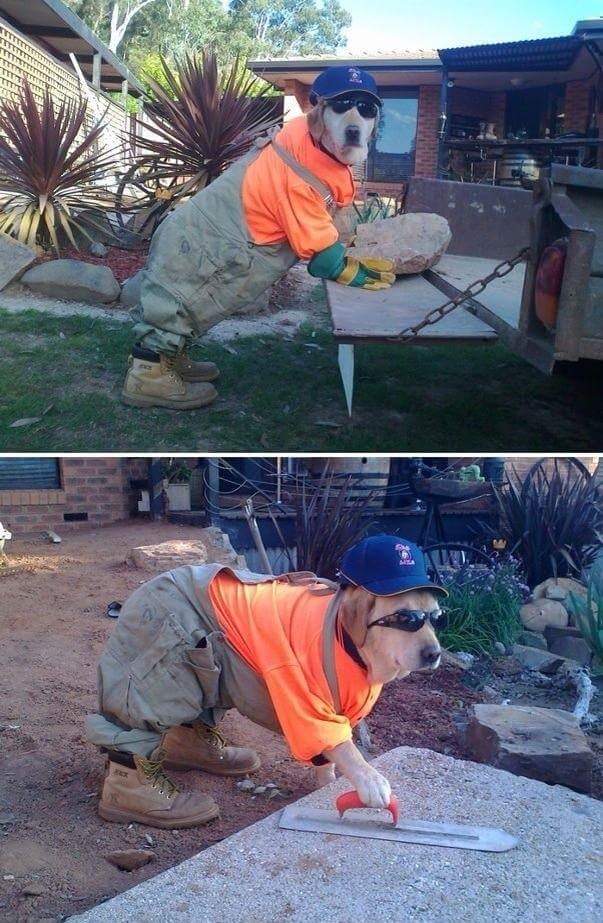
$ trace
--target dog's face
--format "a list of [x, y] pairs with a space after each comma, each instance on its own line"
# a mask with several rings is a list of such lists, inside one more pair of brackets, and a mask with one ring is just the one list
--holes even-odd
[[419, 670], [434, 671], [439, 666], [441, 649], [433, 628], [428, 621], [418, 631], [410, 632], [391, 627], [374, 626], [368, 629], [369, 623], [402, 609], [415, 609], [429, 612], [440, 608], [436, 598], [429, 590], [411, 591], [387, 597], [376, 597], [359, 587], [348, 587], [345, 592], [341, 609], [342, 624], [358, 648], [361, 656], [367, 666], [369, 683], [374, 684], [384, 684]]
[[356, 106], [341, 113], [337, 113], [324, 101], [319, 101], [307, 115], [308, 123], [312, 137], [339, 161], [344, 164], [351, 165], [362, 162], [367, 159], [369, 143], [376, 129], [377, 118], [366, 118], [360, 115]]

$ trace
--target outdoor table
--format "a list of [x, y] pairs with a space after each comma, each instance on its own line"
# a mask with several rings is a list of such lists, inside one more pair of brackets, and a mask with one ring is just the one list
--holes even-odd
[[[373, 292], [329, 282], [325, 283], [335, 340], [338, 344], [338, 362], [349, 415], [352, 414], [354, 386], [355, 346], [371, 342], [396, 344], [408, 348], [413, 346], [397, 339], [397, 335], [404, 329], [421, 321], [427, 313], [445, 302], [448, 296], [462, 290], [471, 282], [487, 275], [500, 260], [450, 255], [445, 255], [434, 268], [423, 274], [399, 277], [391, 288]], [[521, 263], [506, 277], [494, 281], [480, 296], [479, 306], [489, 322], [479, 318], [462, 306], [432, 326], [424, 328], [412, 342], [424, 345], [447, 343], [480, 344], [495, 342], [499, 337], [492, 325], [499, 320], [513, 327], [517, 327], [525, 267]]]

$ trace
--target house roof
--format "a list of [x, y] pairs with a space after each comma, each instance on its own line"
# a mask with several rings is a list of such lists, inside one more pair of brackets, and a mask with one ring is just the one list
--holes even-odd
[[101, 88], [106, 91], [117, 91], [124, 80], [128, 80], [130, 92], [137, 96], [144, 94], [143, 87], [125, 65], [89, 28], [79, 17], [60, 0], [0, 0], [0, 16], [17, 30], [36, 41], [53, 56], [66, 64], [70, 64], [69, 52], [74, 54], [86, 78], [91, 81], [94, 55], [99, 54], [101, 58]]
[[449, 70], [476, 71], [560, 71], [567, 70], [571, 67], [584, 44], [583, 37], [576, 35], [558, 37], [478, 45], [443, 49], [439, 49], [439, 55], [442, 62]]

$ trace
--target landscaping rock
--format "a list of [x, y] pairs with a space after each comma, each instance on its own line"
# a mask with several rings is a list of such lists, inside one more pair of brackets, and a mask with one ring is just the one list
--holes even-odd
[[538, 632], [543, 632], [545, 628], [550, 626], [557, 627], [566, 627], [568, 623], [568, 614], [565, 608], [559, 601], [540, 598], [532, 603], [528, 603], [522, 606], [520, 610], [520, 619], [525, 628], [531, 631]]
[[504, 706], [492, 704], [476, 704], [473, 708], [466, 732], [466, 742], [469, 754], [479, 762], [484, 762], [518, 775], [526, 776], [556, 785], [564, 785], [589, 794], [592, 787], [593, 754], [576, 718], [571, 713], [558, 709], [550, 709], [528, 706]]
[[569, 635], [564, 637], [558, 637], [549, 643], [549, 650], [553, 653], [565, 658], [575, 661], [583, 666], [590, 666], [592, 658], [592, 653], [590, 648], [586, 641], [581, 637], [577, 637]]
[[114, 301], [120, 296], [120, 287], [111, 270], [107, 266], [95, 265], [77, 260], [65, 259], [49, 260], [28, 270], [21, 281], [34, 292], [54, 298], [70, 301], [107, 304]]
[[474, 658], [468, 659], [468, 655], [463, 652], [455, 653], [443, 649], [441, 655], [441, 662], [443, 665], [454, 666], [464, 670], [469, 670], [473, 664]]
[[157, 858], [156, 853], [151, 850], [145, 849], [130, 849], [112, 852], [104, 856], [106, 860], [121, 870], [126, 871], [133, 871], [143, 867], [150, 862]]
[[520, 633], [517, 639], [518, 644], [543, 650], [547, 650], [548, 648], [546, 636], [540, 633], [526, 630]]
[[555, 673], [559, 668], [563, 662], [563, 657], [533, 647], [516, 644], [513, 647], [513, 655], [522, 665], [525, 669], [538, 671], [548, 675]]
[[143, 270], [140, 270], [123, 283], [119, 300], [121, 304], [128, 308], [134, 307], [139, 304], [140, 296], [140, 290], [142, 278], [141, 274]]
[[108, 254], [108, 249], [104, 244], [99, 241], [93, 241], [89, 247], [89, 253], [94, 256], [100, 258], [105, 258]]
[[534, 600], [544, 598], [559, 600], [564, 601], [570, 592], [586, 597], [586, 587], [578, 581], [572, 578], [563, 577], [557, 578], [552, 577], [546, 580], [534, 588], [532, 595]]
[[213, 526], [198, 531], [198, 538], [194, 540], [176, 540], [148, 546], [140, 546], [132, 549], [127, 559], [128, 563], [142, 570], [153, 572], [162, 572], [184, 565], [200, 565], [210, 563], [220, 563], [240, 568], [246, 568], [246, 562], [244, 557], [236, 553], [227, 534]]
[[36, 260], [36, 254], [35, 250], [21, 243], [0, 231], [0, 290], [2, 290], [9, 284], [18, 279], [25, 271]]
[[448, 247], [452, 236], [448, 222], [445, 218], [437, 214], [419, 213], [410, 213], [357, 225], [355, 242], [349, 253], [355, 257], [384, 258], [394, 261], [394, 271], [399, 275], [420, 273], [436, 264]]

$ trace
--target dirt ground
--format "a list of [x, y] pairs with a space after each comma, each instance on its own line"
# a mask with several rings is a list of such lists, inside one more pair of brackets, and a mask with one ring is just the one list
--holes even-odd
[[[285, 797], [273, 800], [238, 791], [234, 781], [197, 773], [173, 773], [174, 779], [190, 788], [211, 793], [220, 805], [222, 818], [198, 829], [169, 832], [133, 825], [129, 828], [102, 822], [96, 812], [104, 758], [84, 740], [83, 719], [96, 706], [95, 663], [115, 623], [104, 615], [107, 602], [125, 599], [147, 576], [125, 564], [126, 553], [136, 545], [194, 536], [194, 529], [174, 525], [133, 522], [108, 528], [65, 534], [59, 546], [40, 538], [10, 542], [10, 564], [0, 570], [0, 919], [8, 921], [58, 921], [92, 906], [185, 859], [307, 793], [314, 786], [311, 771], [292, 760], [282, 739], [232, 712], [222, 727], [230, 740], [255, 747], [262, 759], [262, 768], [252, 776], [258, 783], [275, 782]], [[466, 685], [466, 677], [458, 669], [442, 668], [430, 676], [419, 675], [386, 687], [369, 724], [377, 752], [402, 744], [425, 747], [461, 757], [455, 724], [473, 702], [484, 700], [482, 695]], [[157, 859], [132, 874], [116, 870], [103, 856], [116, 849], [150, 846], [144, 834], [151, 836]]]

